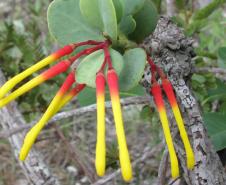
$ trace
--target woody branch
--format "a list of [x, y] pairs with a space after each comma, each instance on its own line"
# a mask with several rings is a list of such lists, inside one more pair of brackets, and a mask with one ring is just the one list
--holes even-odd
[[[165, 71], [174, 88], [183, 116], [188, 132], [191, 143], [195, 154], [196, 164], [193, 171], [189, 171], [186, 166], [186, 161], [184, 160], [185, 153], [175, 121], [173, 118], [173, 114], [170, 110], [170, 106], [166, 104], [173, 134], [176, 135], [174, 140], [175, 146], [181, 167], [182, 175], [182, 179], [189, 185], [211, 184], [215, 185], [216, 184], [221, 185], [225, 184], [226, 179], [226, 175], [218, 156], [215, 151], [212, 144], [208, 138], [197, 100], [195, 98], [188, 84], [190, 78], [192, 74], [194, 67], [192, 63], [192, 59], [195, 55], [192, 46], [193, 41], [189, 38], [186, 38], [181, 29], [179, 28], [167, 18], [161, 17], [153, 34], [144, 40], [142, 47], [144, 47], [148, 53], [151, 53], [155, 63]], [[150, 88], [150, 73], [149, 68], [146, 68], [145, 75], [141, 82], [147, 90]]]

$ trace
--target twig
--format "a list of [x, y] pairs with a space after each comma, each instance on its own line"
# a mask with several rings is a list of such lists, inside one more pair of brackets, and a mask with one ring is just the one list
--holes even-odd
[[215, 77], [220, 79], [224, 81], [226, 81], [226, 70], [221, 68], [211, 67], [203, 67], [201, 68], [195, 68], [195, 72], [201, 73], [205, 73], [207, 72], [212, 73], [216, 76]]
[[81, 158], [79, 153], [76, 148], [74, 148], [71, 144], [65, 137], [61, 130], [59, 129], [57, 125], [54, 125], [55, 128], [57, 133], [62, 140], [65, 145], [67, 149], [71, 155], [73, 159], [80, 167], [83, 171], [85, 175], [89, 178], [91, 182], [94, 182], [95, 181], [95, 177], [94, 173], [92, 173], [88, 167]]
[[[156, 153], [161, 151], [164, 145], [161, 143], [156, 146], [150, 151], [144, 151], [142, 156], [133, 162], [132, 165], [133, 167], [137, 165], [138, 163], [143, 162], [147, 159], [153, 157]], [[91, 185], [101, 185], [105, 184], [109, 181], [110, 181], [120, 174], [121, 170], [119, 168], [117, 171], [108, 175], [107, 175], [101, 179]]]
[[160, 163], [158, 171], [158, 185], [162, 185], [166, 184], [166, 174], [168, 166], [168, 155], [169, 157], [168, 152], [168, 151], [169, 150], [165, 149]]
[[[83, 115], [83, 114], [96, 111], [96, 104], [95, 104], [87, 106], [76, 109], [74, 109], [69, 111], [61, 112], [55, 115], [48, 123], [48, 125], [50, 125], [57, 121], [68, 118], [70, 117]], [[6, 138], [12, 135], [22, 131], [30, 129], [36, 122], [37, 121], [34, 121], [28, 124], [21, 125], [18, 127], [13, 128], [8, 130], [4, 130], [0, 132], [0, 139], [2, 138]], [[136, 96], [137, 97], [132, 97], [121, 99], [121, 105], [124, 107], [132, 105], [141, 105], [146, 104], [148, 103], [148, 99], [146, 97], [142, 97]], [[110, 109], [111, 107], [111, 102], [106, 102], [105, 105], [106, 109]]]
[[175, 183], [179, 180], [180, 180], [180, 177], [177, 178], [173, 180], [173, 181], [169, 183], [169, 185], [173, 185]]
[[[53, 184], [59, 185], [60, 184], [57, 178], [51, 172], [48, 167], [44, 162], [40, 153], [34, 149], [32, 149], [25, 162], [19, 162], [20, 165], [23, 170], [23, 172], [25, 175], [30, 184], [34, 185]], [[5, 107], [1, 109], [0, 110], [0, 120], [1, 120], [0, 124], [4, 130], [11, 130], [15, 128], [19, 128], [21, 124], [22, 125], [26, 125], [24, 120], [21, 114], [18, 110], [15, 104], [15, 102], [12, 102], [12, 103]], [[23, 140], [23, 133], [19, 133], [15, 135], [8, 138], [10, 144], [12, 148], [13, 153], [16, 159], [18, 158], [19, 153]], [[0, 71], [0, 85], [4, 84], [5, 79], [1, 70]]]

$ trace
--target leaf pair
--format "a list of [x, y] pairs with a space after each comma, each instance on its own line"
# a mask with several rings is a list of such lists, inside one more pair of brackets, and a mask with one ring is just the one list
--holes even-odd
[[104, 40], [106, 36], [116, 43], [120, 34], [126, 35], [131, 34], [130, 39], [137, 41], [140, 41], [150, 34], [154, 29], [157, 23], [158, 15], [157, 11], [153, 3], [149, 0], [91, 0], [66, 0], [68, 1], [60, 0], [54, 0], [50, 5], [48, 11], [48, 19], [49, 29], [51, 33], [56, 39], [59, 43], [64, 44], [75, 42], [80, 42], [86, 40]]
[[[144, 68], [145, 68], [146, 58], [145, 52], [141, 49], [139, 48], [135, 48], [137, 49], [132, 49], [125, 52], [123, 56], [118, 52], [116, 50], [110, 49], [110, 52], [112, 64], [114, 68], [119, 76], [120, 86], [120, 90], [128, 91], [129, 90], [138, 85], [139, 82], [142, 76]], [[92, 54], [84, 58], [79, 65], [76, 71], [76, 74], [78, 83], [83, 83], [87, 84], [87, 86], [94, 88], [95, 88], [95, 78], [96, 74], [99, 70], [104, 61], [104, 55], [103, 51], [97, 51]]]

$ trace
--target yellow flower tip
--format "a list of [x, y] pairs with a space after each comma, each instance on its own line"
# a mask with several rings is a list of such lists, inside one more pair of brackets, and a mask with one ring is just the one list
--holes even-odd
[[19, 159], [22, 161], [24, 161], [26, 158], [29, 152], [37, 137], [40, 131], [40, 129], [36, 126], [34, 126], [27, 134], [25, 137], [23, 145], [21, 149]]
[[179, 175], [179, 167], [178, 160], [176, 154], [175, 156], [171, 154], [170, 156], [171, 166], [171, 174], [173, 179], [177, 178]]
[[174, 170], [174, 167], [171, 171], [172, 178], [175, 179], [179, 177], [179, 170], [175, 168]]
[[98, 138], [102, 140], [98, 140], [96, 147], [96, 156], [95, 163], [96, 171], [98, 175], [99, 176], [103, 176], [105, 174], [106, 162], [106, 152], [105, 139], [104, 137], [100, 137], [102, 138]]
[[132, 177], [133, 179], [132, 172], [132, 168], [130, 160], [129, 151], [128, 153], [127, 147], [123, 146], [125, 147], [121, 147], [120, 156], [119, 156], [120, 158], [121, 172], [124, 180], [127, 182], [131, 181]]
[[132, 172], [128, 172], [131, 170], [126, 171], [122, 172], [123, 180], [127, 182], [130, 182], [133, 178]]
[[13, 85], [14, 84], [10, 83], [10, 80], [4, 84], [0, 89], [0, 99], [2, 99], [11, 88]]
[[103, 164], [99, 163], [96, 163], [96, 169], [97, 175], [101, 177], [105, 175], [105, 164], [101, 163]]
[[20, 161], [25, 161], [26, 158], [28, 154], [27, 150], [25, 150], [22, 146], [22, 148], [20, 152], [19, 157]]
[[187, 154], [187, 167], [190, 171], [191, 170], [194, 168], [195, 164], [195, 159], [194, 154], [191, 150], [191, 152]]

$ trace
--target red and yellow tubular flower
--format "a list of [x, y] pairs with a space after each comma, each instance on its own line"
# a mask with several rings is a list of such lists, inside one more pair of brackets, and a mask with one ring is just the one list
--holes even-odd
[[162, 82], [162, 85], [166, 95], [172, 108], [173, 113], [175, 117], [176, 122], [178, 126], [181, 138], [183, 142], [185, 148], [187, 159], [187, 165], [188, 169], [193, 169], [193, 168], [195, 164], [195, 159], [193, 151], [189, 140], [186, 131], [182, 117], [177, 103], [174, 93], [171, 83], [166, 79], [165, 78]]
[[31, 148], [40, 132], [51, 117], [55, 114], [57, 109], [59, 109], [59, 107], [61, 100], [65, 94], [71, 87], [72, 85], [75, 81], [74, 72], [71, 72], [68, 76], [58, 92], [57, 93], [55, 97], [53, 99], [43, 116], [37, 124], [33, 127], [31, 129], [27, 134], [24, 140], [24, 143], [21, 149], [19, 158], [23, 161], [25, 160]]
[[106, 152], [105, 133], [105, 78], [103, 73], [102, 72], [98, 72], [96, 76], [96, 93], [97, 113], [97, 133], [96, 150], [96, 154], [95, 165], [97, 173], [99, 176], [103, 176], [105, 174], [106, 160]]
[[63, 61], [55, 65], [38, 76], [28, 82], [22, 86], [18, 89], [13, 92], [6, 97], [0, 100], [0, 108], [4, 106], [10, 102], [28, 91], [46, 81], [60, 74], [61, 73], [65, 72], [70, 67], [71, 63], [70, 61]]
[[116, 129], [117, 138], [119, 147], [119, 154], [121, 169], [122, 175], [124, 180], [126, 181], [130, 181], [132, 178], [132, 169], [131, 165], [130, 158], [127, 146], [126, 139], [124, 131], [124, 127], [123, 123], [121, 107], [120, 103], [119, 90], [118, 81], [118, 77], [114, 69], [109, 69], [107, 74], [107, 78], [110, 94], [112, 105], [113, 112]]
[[152, 95], [153, 95], [156, 106], [159, 113], [160, 119], [162, 124], [163, 130], [168, 148], [170, 157], [171, 167], [171, 173], [173, 178], [175, 178], [179, 176], [179, 170], [178, 161], [173, 143], [170, 131], [167, 115], [163, 99], [162, 95], [162, 91], [161, 88], [157, 82], [152, 85], [151, 90]]
[[[63, 61], [57, 64], [45, 72], [35, 78], [31, 80], [15, 91], [6, 97], [2, 99], [0, 99], [0, 108], [4, 106], [10, 102], [28, 91], [47, 80], [54, 77], [59, 74], [66, 71], [72, 63], [78, 59], [80, 57], [84, 55], [87, 55], [96, 51], [103, 48], [105, 45], [105, 43], [103, 41], [102, 43], [96, 46], [91, 48], [85, 49], [74, 56], [65, 61]], [[58, 56], [63, 53], [62, 51], [60, 52], [55, 53], [57, 54], [58, 53]], [[4, 89], [3, 86], [0, 90], [0, 94], [3, 87], [3, 91]], [[79, 45], [84, 45], [86, 42], [83, 43]], [[8, 83], [7, 81], [6, 84]]]
[[17, 75], [11, 79], [2, 86], [0, 90], [0, 99], [6, 95], [13, 87], [27, 77], [33, 73], [39, 70], [52, 63], [58, 59], [73, 52], [74, 48], [74, 46], [72, 45], [68, 45], [60, 49], [54, 53], [50, 55], [34, 65], [27, 69], [21, 73]]
[[59, 105], [59, 109], [58, 108], [57, 112], [63, 107], [70, 101], [79, 93], [87, 86], [84, 84], [78, 84], [72, 89], [71, 90], [71, 91], [65, 94], [62, 99]]

